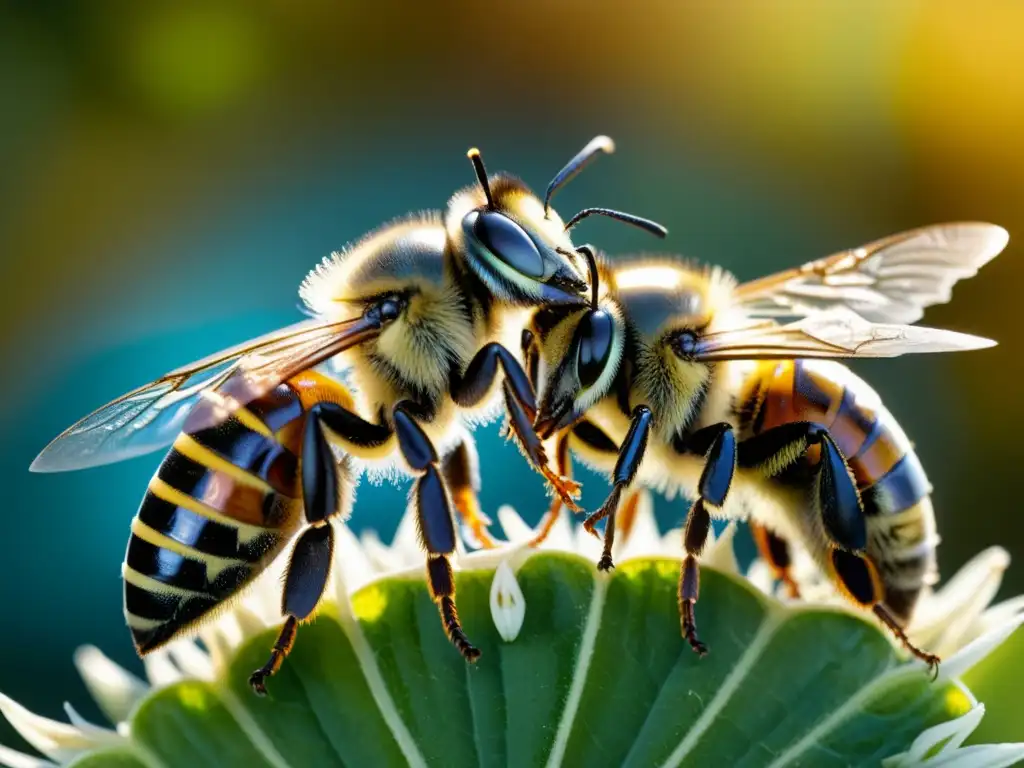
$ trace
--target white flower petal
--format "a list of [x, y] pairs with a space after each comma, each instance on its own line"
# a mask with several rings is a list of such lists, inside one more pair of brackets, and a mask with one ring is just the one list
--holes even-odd
[[418, 524], [415, 511], [409, 506], [405, 512], [398, 525], [391, 547], [391, 551], [397, 557], [400, 568], [407, 568], [423, 561], [423, 553], [418, 530]]
[[684, 529], [681, 527], [677, 527], [668, 530], [661, 538], [661, 544], [660, 555], [677, 558], [681, 557], [683, 543]]
[[1013, 619], [1024, 612], [1024, 594], [999, 603], [985, 611], [977, 622], [976, 633], [979, 636], [993, 628]]
[[214, 680], [215, 674], [213, 664], [210, 655], [198, 647], [193, 639], [185, 639], [169, 645], [168, 650], [176, 666], [188, 677], [210, 681]]
[[938, 754], [956, 750], [970, 735], [981, 721], [985, 713], [985, 708], [983, 704], [978, 704], [965, 714], [959, 717], [927, 729], [918, 736], [911, 745], [906, 754], [907, 758], [923, 762], [925, 757], [939, 744], [943, 744]]
[[768, 564], [760, 559], [756, 559], [751, 564], [747, 572], [746, 577], [756, 588], [765, 594], [772, 595], [774, 587], [774, 577]]
[[738, 575], [740, 572], [734, 549], [734, 539], [737, 528], [736, 521], [730, 521], [717, 538], [705, 551], [701, 558], [701, 563], [716, 568], [724, 573]]
[[56, 764], [47, 760], [19, 752], [0, 745], [0, 766], [5, 766], [5, 768], [55, 768]]
[[507, 642], [514, 642], [522, 627], [526, 611], [525, 598], [507, 559], [503, 560], [496, 569], [490, 589], [490, 607], [492, 618], [500, 636]]
[[360, 536], [360, 543], [373, 570], [375, 576], [402, 567], [401, 557], [393, 552], [388, 546], [382, 543], [377, 533], [372, 530], [365, 530]]
[[994, 628], [957, 651], [953, 656], [943, 661], [939, 669], [939, 679], [952, 679], [960, 677], [1008, 638], [1024, 621], [1024, 616], [1016, 616], [1000, 626]]
[[106, 716], [115, 723], [126, 719], [136, 704], [149, 690], [149, 685], [112, 661], [94, 646], [82, 646], [75, 651], [73, 659], [77, 669], [92, 697]]
[[654, 515], [654, 505], [652, 496], [648, 490], [642, 490], [638, 499], [634, 518], [628, 536], [619, 537], [616, 542], [617, 547], [616, 560], [626, 560], [631, 558], [660, 555], [661, 550], [661, 541], [656, 519]]
[[927, 593], [923, 598], [914, 618], [910, 633], [915, 641], [930, 648], [940, 655], [949, 654], [970, 640], [972, 627], [999, 589], [1003, 574], [1009, 563], [1009, 554], [1000, 547], [992, 547], [977, 555], [956, 574], [947, 584], [932, 595]]
[[181, 672], [172, 662], [168, 651], [163, 647], [147, 654], [142, 660], [150, 683], [155, 687], [160, 688], [168, 686], [178, 682], [184, 678]]
[[574, 528], [570, 513], [564, 507], [559, 510], [558, 516], [544, 541], [540, 545], [539, 549], [553, 551], [573, 552], [575, 539]]
[[335, 550], [333, 563], [334, 575], [333, 583], [336, 594], [326, 595], [325, 599], [339, 600], [343, 595], [350, 594], [369, 583], [375, 576], [374, 571], [358, 539], [346, 524], [340, 522], [334, 524]]
[[84, 752], [98, 745], [96, 741], [73, 726], [36, 715], [5, 695], [0, 694], [0, 712], [17, 732], [33, 747], [48, 757], [58, 762], [68, 762]]
[[125, 743], [125, 739], [114, 730], [95, 725], [84, 719], [69, 702], [65, 702], [63, 706], [71, 724], [89, 738], [93, 739], [97, 744], [116, 745], [121, 745]]
[[513, 507], [509, 505], [501, 505], [497, 511], [497, 517], [504, 531], [506, 539], [510, 542], [523, 542], [531, 540], [535, 536], [535, 531], [531, 528], [525, 522]]
[[[274, 623], [272, 619], [268, 621], [264, 616], [254, 610], [255, 604], [244, 602], [237, 605], [232, 612], [232, 617], [240, 632], [236, 641], [231, 642], [232, 632], [225, 633], [231, 647], [236, 647], [244, 638], [253, 636], [260, 633]], [[278, 621], [280, 621], [280, 607], [278, 607]], [[226, 626], [231, 622], [225, 622]]]
[[603, 539], [588, 532], [581, 525], [575, 529], [575, 548], [576, 553], [596, 564], [603, 552]]
[[1024, 744], [1008, 744], [977, 745], [939, 754], [926, 761], [907, 760], [903, 762], [884, 761], [884, 766], [899, 766], [899, 768], [918, 766], [925, 768], [1003, 768], [1013, 765], [1024, 758]]

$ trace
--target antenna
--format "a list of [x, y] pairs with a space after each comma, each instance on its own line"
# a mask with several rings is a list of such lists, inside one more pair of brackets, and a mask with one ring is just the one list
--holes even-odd
[[591, 284], [591, 303], [594, 310], [598, 309], [599, 278], [597, 262], [592, 246], [586, 245], [580, 245], [576, 250], [584, 256], [588, 264], [589, 273]]
[[493, 211], [494, 205], [493, 200], [489, 186], [486, 170], [482, 158], [478, 149], [474, 147], [467, 152], [467, 157], [471, 160], [478, 180], [484, 192], [487, 202], [487, 207]]
[[607, 208], [586, 208], [574, 215], [565, 225], [565, 231], [570, 230], [584, 219], [592, 215], [602, 215], [626, 223], [644, 230], [653, 235], [660, 238], [665, 238], [667, 234], [667, 229], [661, 225], [651, 220], [631, 214]]
[[581, 150], [560, 170], [549, 184], [546, 193], [544, 201], [544, 216], [548, 218], [550, 203], [554, 195], [559, 189], [570, 181], [600, 153], [612, 154], [616, 146], [610, 137], [602, 135], [594, 138]]

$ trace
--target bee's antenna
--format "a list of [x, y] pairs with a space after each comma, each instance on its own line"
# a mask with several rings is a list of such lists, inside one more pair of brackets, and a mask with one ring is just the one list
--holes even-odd
[[[591, 304], [593, 309], [598, 309], [599, 277], [595, 254], [591, 245], [582, 245], [575, 248], [577, 254], [582, 254], [587, 261], [590, 280], [591, 282]], [[560, 247], [556, 247], [556, 252], [565, 256], [571, 258], [573, 254], [566, 250]]]
[[667, 229], [661, 225], [651, 220], [631, 214], [607, 208], [586, 208], [575, 215], [564, 225], [567, 232], [582, 220], [592, 215], [602, 215], [640, 228], [660, 238], [664, 238], [667, 234]]
[[567, 163], [556, 175], [548, 186], [544, 201], [544, 216], [548, 217], [550, 203], [555, 193], [573, 178], [600, 153], [610, 154], [614, 152], [615, 146], [611, 138], [602, 135], [594, 138]]
[[478, 149], [474, 147], [467, 152], [467, 157], [471, 160], [479, 182], [484, 192], [487, 202], [488, 209], [494, 210], [494, 205], [493, 200], [489, 186], [486, 170], [482, 158]]
[[591, 284], [591, 304], [594, 309], [598, 309], [599, 277], [597, 264], [595, 255], [591, 246], [587, 245], [582, 245], [577, 247], [577, 252], [583, 254], [588, 263], [588, 267]]

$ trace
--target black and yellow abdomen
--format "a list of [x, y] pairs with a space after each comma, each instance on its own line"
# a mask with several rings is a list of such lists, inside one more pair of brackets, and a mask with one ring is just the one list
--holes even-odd
[[[907, 436], [872, 388], [843, 365], [830, 361], [792, 360], [761, 362], [748, 380], [740, 401], [744, 415], [743, 431], [752, 436], [785, 423], [806, 421], [828, 429], [849, 464], [862, 499], [868, 530], [867, 553], [877, 568], [885, 589], [885, 603], [900, 619], [908, 619], [923, 586], [936, 578], [935, 548], [938, 542], [930, 496], [932, 487]], [[814, 462], [817, 447], [809, 448], [807, 460]]]
[[181, 433], [157, 470], [133, 523], [123, 570], [125, 615], [139, 654], [153, 650], [205, 617], [213, 608], [237, 595], [276, 557], [302, 522], [297, 455], [304, 413], [300, 392], [294, 382], [282, 385], [238, 411], [217, 427]]

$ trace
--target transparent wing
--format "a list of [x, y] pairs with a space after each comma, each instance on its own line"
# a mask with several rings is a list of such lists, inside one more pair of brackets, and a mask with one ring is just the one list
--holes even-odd
[[885, 238], [862, 247], [835, 254], [798, 267], [743, 284], [737, 288], [736, 299], [752, 317], [801, 317], [843, 305], [873, 322], [914, 323], [922, 317], [924, 308], [949, 301], [953, 285], [958, 281], [975, 275], [978, 269], [1000, 253], [1008, 243], [1008, 232], [999, 226], [983, 223], [949, 223], [920, 228]]
[[42, 451], [29, 468], [36, 472], [58, 472], [108, 464], [144, 454], [170, 444], [188, 422], [188, 429], [199, 429], [219, 423], [234, 409], [269, 391], [285, 380], [368, 338], [380, 329], [361, 319], [338, 322], [305, 321], [240, 344], [168, 373], [153, 382], [127, 393], [90, 414], [63, 432]]
[[935, 328], [891, 323], [873, 323], [844, 308], [835, 308], [783, 326], [768, 321], [745, 328], [709, 334], [698, 341], [694, 353], [695, 359], [703, 361], [810, 358], [882, 358], [914, 353], [932, 353], [973, 350], [994, 346], [995, 342], [984, 338]]

